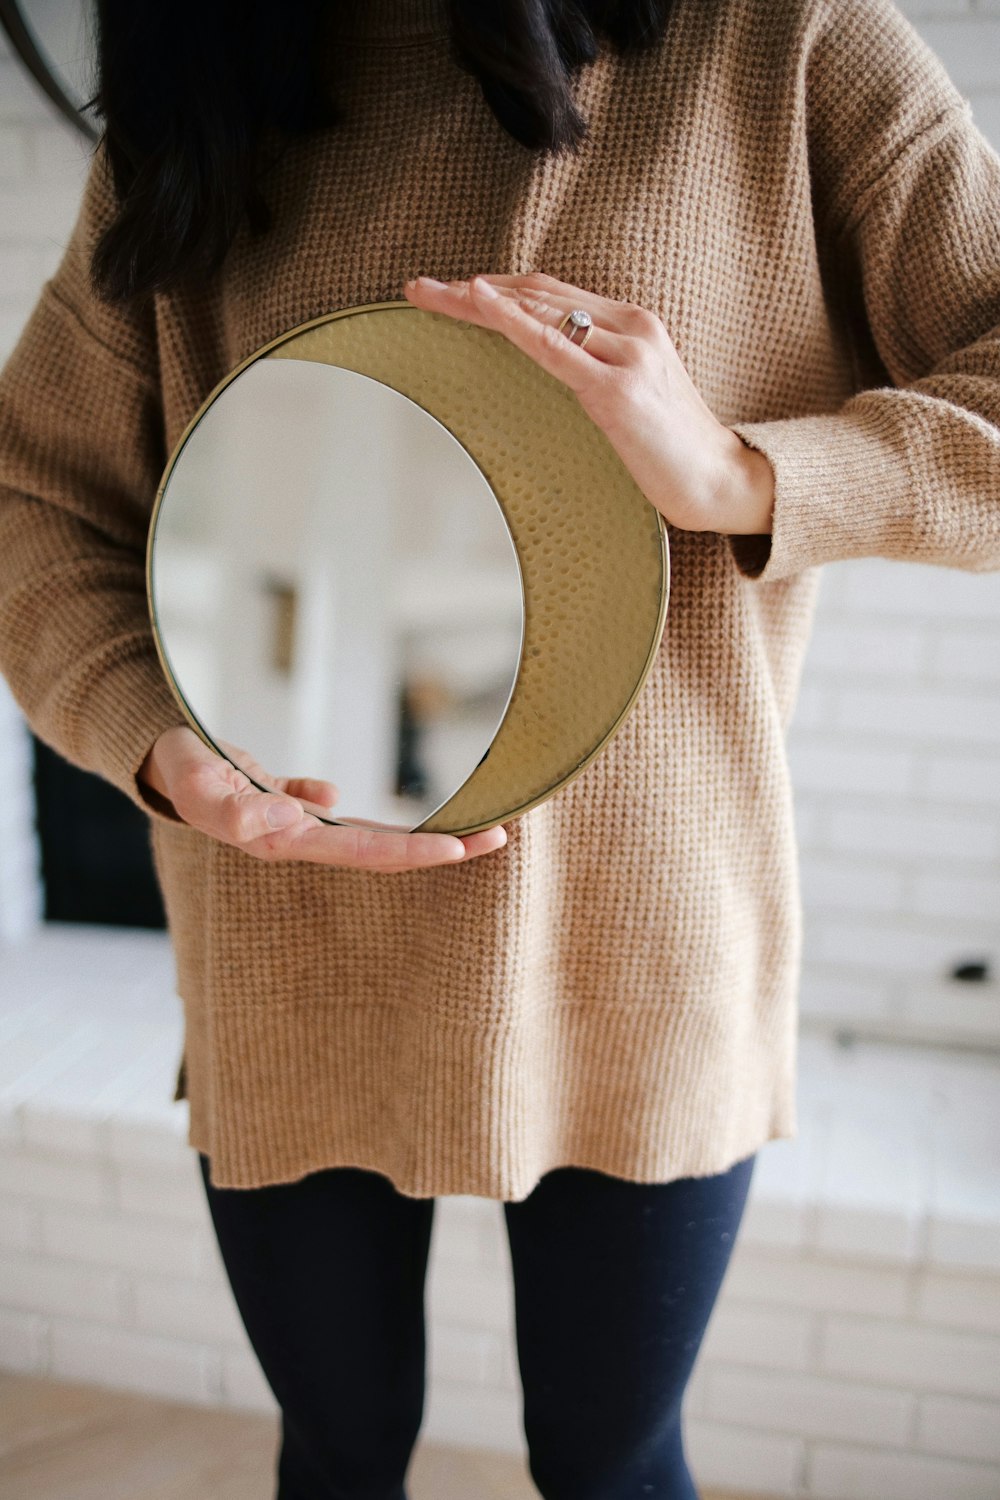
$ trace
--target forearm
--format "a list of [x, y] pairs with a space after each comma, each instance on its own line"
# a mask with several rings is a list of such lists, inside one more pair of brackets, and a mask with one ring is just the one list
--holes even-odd
[[68, 760], [109, 780], [145, 810], [171, 815], [144, 794], [135, 774], [159, 734], [184, 720], [156, 657], [145, 594], [143, 559], [100, 538], [92, 527], [63, 511], [0, 487], [0, 669], [33, 731]]

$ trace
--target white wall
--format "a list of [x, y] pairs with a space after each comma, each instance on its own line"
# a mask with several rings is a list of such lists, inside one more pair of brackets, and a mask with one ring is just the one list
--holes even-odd
[[[797, 801], [807, 917], [803, 1016], [818, 1023], [910, 1035], [1000, 1041], [1000, 985], [961, 985], [945, 977], [954, 962], [982, 956], [1000, 964], [1000, 574], [976, 575], [875, 559], [825, 568], [817, 622], [790, 742]], [[85, 164], [85, 149], [9, 57], [0, 55], [0, 357], [10, 348], [73, 222]], [[1000, 0], [904, 0], [903, 8], [946, 65], [986, 135], [1000, 150]], [[33, 859], [23, 730], [0, 686], [0, 942], [36, 921], [38, 888], [24, 876]]]
[[[75, 217], [87, 159], [87, 145], [60, 116], [14, 60], [0, 32], [0, 360], [9, 352], [46, 276], [56, 267]], [[0, 682], [0, 944], [29, 932], [38, 922], [43, 899], [37, 874], [38, 854], [33, 832], [33, 797], [30, 782], [30, 743], [19, 714], [1, 677]]]

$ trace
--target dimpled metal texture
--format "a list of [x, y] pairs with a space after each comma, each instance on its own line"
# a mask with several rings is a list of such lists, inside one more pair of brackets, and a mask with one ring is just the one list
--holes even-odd
[[512, 818], [549, 797], [585, 768], [623, 725], [649, 670], [664, 629], [669, 583], [669, 558], [665, 526], [596, 424], [586, 415], [572, 392], [496, 331], [414, 307], [405, 301], [344, 310], [291, 333], [266, 351], [267, 357], [318, 361], [347, 368], [385, 383], [423, 407], [461, 442], [491, 485], [506, 517], [519, 558], [524, 591], [525, 627], [521, 663], [507, 710], [483, 760], [453, 796], [418, 827], [435, 832], [468, 833]]

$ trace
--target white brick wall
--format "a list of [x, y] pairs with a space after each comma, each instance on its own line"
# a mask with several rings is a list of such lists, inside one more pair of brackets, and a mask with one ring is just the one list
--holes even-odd
[[31, 744], [27, 729], [4, 681], [0, 677], [0, 783], [6, 792], [0, 803], [0, 942], [13, 942], [33, 931], [43, 916], [43, 895], [40, 879], [40, 854], [34, 828], [34, 803], [31, 780]]

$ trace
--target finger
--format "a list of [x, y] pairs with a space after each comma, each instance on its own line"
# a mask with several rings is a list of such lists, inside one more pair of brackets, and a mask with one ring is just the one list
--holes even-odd
[[326, 824], [306, 814], [288, 829], [245, 843], [247, 852], [271, 859], [293, 859], [322, 864], [341, 865], [370, 870], [411, 869], [446, 863], [458, 863], [467, 856], [463, 841], [451, 835], [365, 828], [342, 824]]
[[290, 793], [306, 812], [323, 819], [331, 819], [334, 803], [336, 799], [328, 800], [324, 798], [320, 799], [309, 799], [294, 792]]
[[214, 774], [207, 767], [205, 772], [194, 777], [191, 785], [181, 788], [175, 798], [175, 804], [182, 818], [225, 842], [243, 845], [273, 834], [279, 828], [293, 826], [309, 816], [298, 800], [252, 786], [235, 785], [232, 776]]
[[[316, 863], [379, 870], [420, 868], [443, 863], [459, 863], [469, 854], [461, 839], [447, 834], [393, 831], [324, 823], [308, 813], [298, 801], [275, 793], [236, 787], [222, 775], [201, 775], [177, 805], [181, 817], [204, 831], [255, 856], [269, 860], [293, 859]], [[281, 829], [272, 823], [278, 808], [287, 808], [291, 823]]]
[[[461, 837], [467, 855], [474, 855], [501, 847], [507, 842], [507, 835], [502, 823], [490, 828], [455, 837]], [[370, 829], [398, 831], [398, 825], [357, 818], [350, 818], [338, 825]]]
[[306, 801], [310, 801], [322, 807], [327, 808], [334, 805], [339, 798], [339, 788], [327, 779], [304, 778], [278, 778], [278, 787], [287, 794]]
[[593, 359], [605, 364], [621, 364], [627, 351], [623, 342], [626, 336], [623, 332], [599, 323], [594, 312], [585, 345], [583, 340], [587, 330], [575, 330], [567, 320], [567, 315], [583, 306], [577, 299], [533, 292], [516, 287], [497, 288], [498, 296], [515, 302], [525, 311], [542, 322], [551, 325], [569, 341], [571, 336], [573, 342]]
[[500, 332], [544, 369], [574, 392], [580, 392], [593, 386], [596, 372], [601, 370], [604, 362], [594, 357], [589, 344], [585, 351], [573, 342], [552, 323], [541, 320], [513, 299], [505, 297], [475, 276], [469, 283], [452, 288], [444, 285], [414, 292], [430, 310], [438, 310]]
[[[480, 278], [499, 288], [519, 290], [546, 298], [550, 297], [561, 298], [575, 307], [585, 308], [594, 315], [599, 315], [604, 326], [613, 328], [617, 326], [615, 318], [623, 306], [621, 302], [590, 290], [541, 273], [508, 274], [487, 272], [478, 274]], [[468, 278], [456, 279], [441, 284], [452, 286], [467, 282]]]
[[[461, 836], [465, 847], [465, 862], [503, 847], [507, 841], [507, 833], [501, 824], [492, 828], [480, 831], [474, 834]], [[379, 873], [400, 873], [413, 866], [399, 866], [380, 867]], [[454, 863], [462, 863], [464, 860], [455, 860]]]
[[[235, 769], [237, 773], [259, 791], [272, 795], [285, 793], [285, 799], [292, 798], [308, 812], [320, 816], [325, 816], [339, 797], [339, 790], [331, 783], [312, 780], [273, 777], [256, 762], [244, 755]], [[306, 789], [312, 789], [312, 796]]]
[[272, 775], [246, 751], [239, 747], [220, 739], [218, 744], [231, 764], [244, 776], [256, 786], [267, 791], [284, 793], [302, 802], [307, 811], [323, 814], [339, 799], [339, 790], [335, 784], [325, 779], [309, 778], [276, 777]]
[[[329, 818], [339, 798], [339, 790], [330, 783], [299, 782], [290, 781], [286, 788], [287, 794], [297, 799], [306, 811], [322, 818]], [[317, 788], [311, 795], [307, 789], [311, 787]]]
[[[578, 308], [589, 312], [593, 320], [593, 331], [585, 350], [601, 363], [626, 366], [634, 361], [638, 346], [661, 341], [667, 330], [662, 318], [650, 309], [630, 302], [616, 301], [537, 273], [526, 276], [497, 275], [486, 273], [474, 278], [495, 287], [501, 295], [515, 299], [536, 315], [559, 326], [566, 314]], [[467, 286], [468, 281], [457, 280], [435, 284], [454, 290]], [[579, 347], [583, 347], [581, 339], [574, 339]]]
[[282, 790], [282, 783], [269, 772], [247, 750], [219, 739], [218, 744], [225, 758], [241, 773], [263, 788], [269, 790]]
[[[598, 332], [626, 334], [628, 318], [627, 305], [592, 292], [550, 279], [550, 284], [514, 276], [503, 276], [486, 273], [476, 278], [493, 286], [503, 295], [519, 298], [524, 302], [549, 309], [560, 318], [567, 312], [580, 308], [589, 312], [594, 320], [595, 338]], [[457, 281], [446, 285], [460, 285]]]
[[[652, 348], [659, 350], [664, 342], [671, 343], [663, 319], [649, 309], [632, 303], [613, 303], [608, 312], [598, 312], [592, 325], [593, 336], [587, 340], [586, 351], [603, 364], [628, 367]], [[551, 322], [567, 336], [572, 329], [563, 320], [578, 307], [595, 314], [574, 296], [565, 296], [558, 293], [527, 291], [520, 287], [500, 287], [498, 291], [500, 296], [514, 299], [529, 311], [547, 322]], [[584, 348], [583, 341], [573, 336], [579, 348]]]
[[311, 799], [295, 789], [294, 785], [284, 788], [274, 779], [269, 777], [263, 772], [258, 775], [251, 775], [246, 771], [246, 778], [254, 788], [267, 794], [274, 798], [284, 791], [288, 794], [284, 797], [280, 797], [281, 801], [293, 800], [308, 813], [321, 817], [328, 817], [331, 809], [336, 800], [336, 796], [329, 798], [323, 794]]
[[507, 842], [507, 833], [502, 824], [464, 836], [462, 840], [466, 849], [466, 856], [470, 858], [504, 847]]
[[[507, 831], [501, 822], [493, 828], [484, 828], [476, 834], [462, 834], [462, 842], [465, 846], [465, 862], [502, 848], [507, 841]], [[392, 865], [379, 871], [379, 874], [398, 874], [407, 869], [409, 865]], [[462, 859], [456, 859], [456, 864], [462, 864]]]

